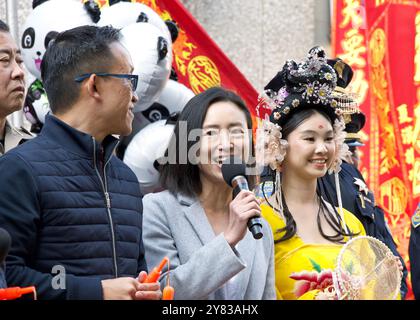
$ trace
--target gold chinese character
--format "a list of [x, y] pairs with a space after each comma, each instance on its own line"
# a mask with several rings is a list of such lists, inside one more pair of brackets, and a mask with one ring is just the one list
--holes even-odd
[[366, 63], [365, 57], [360, 56], [366, 53], [366, 49], [364, 37], [362, 34], [358, 33], [358, 30], [354, 29], [350, 29], [352, 30], [347, 31], [345, 35], [345, 39], [341, 43], [344, 53], [339, 57], [343, 60], [346, 61], [349, 65], [354, 66], [361, 68], [365, 67]]
[[413, 126], [411, 125], [406, 127], [405, 127], [401, 129], [401, 131], [402, 143], [410, 146], [413, 141]]
[[412, 148], [407, 149], [405, 153], [406, 163], [409, 164], [413, 165], [415, 161], [414, 148], [410, 147]]
[[360, 0], [345, 0], [345, 4], [343, 9], [342, 10], [343, 19], [341, 23], [340, 24], [340, 28], [346, 27], [351, 21], [353, 28], [359, 28], [363, 23], [363, 18], [360, 16], [359, 11], [364, 9], [360, 4]]
[[192, 59], [189, 64], [187, 71], [192, 91], [197, 94], [211, 87], [218, 86], [220, 85], [221, 81], [220, 75], [217, 67], [213, 61], [206, 56], [197, 56]]
[[413, 119], [410, 117], [408, 117], [408, 115], [407, 104], [403, 104], [398, 107], [397, 106], [399, 122], [400, 124], [407, 123], [411, 123]]

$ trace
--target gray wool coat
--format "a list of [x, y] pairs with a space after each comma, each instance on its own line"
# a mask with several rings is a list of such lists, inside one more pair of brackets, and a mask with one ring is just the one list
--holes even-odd
[[[275, 299], [274, 252], [274, 245], [272, 232], [268, 223], [263, 218], [263, 239], [255, 240], [250, 232], [237, 244], [236, 249], [232, 249], [225, 239], [223, 234], [215, 235], [203, 209], [198, 199], [191, 198], [180, 195], [175, 196], [168, 191], [158, 193], [148, 194], [143, 198], [143, 238], [146, 261], [150, 272], [166, 255], [170, 260], [170, 284], [175, 288], [175, 299], [190, 300], [197, 299], [201, 300], [212, 299], [222, 300], [231, 298], [237, 300], [256, 300]], [[228, 295], [226, 282], [235, 276], [235, 284]], [[163, 289], [166, 284], [167, 267], [159, 278]]]

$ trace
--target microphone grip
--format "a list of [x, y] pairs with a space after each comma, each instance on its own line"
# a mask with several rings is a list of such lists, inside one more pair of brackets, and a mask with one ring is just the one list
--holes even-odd
[[236, 186], [235, 188], [234, 186], [232, 199], [237, 198], [235, 197], [239, 194], [241, 190], [239, 186]]
[[[247, 225], [255, 240], [256, 239], [261, 239], [263, 236], [262, 229], [262, 225], [261, 218], [259, 217], [254, 217], [249, 219]], [[247, 179], [243, 176], [237, 176], [232, 179], [233, 193], [233, 198], [235, 198], [240, 191], [243, 190], [249, 190]]]
[[254, 217], [249, 219], [247, 224], [248, 228], [252, 234], [255, 240], [256, 239], [261, 239], [263, 236], [262, 229], [262, 225], [261, 218], [259, 217]]

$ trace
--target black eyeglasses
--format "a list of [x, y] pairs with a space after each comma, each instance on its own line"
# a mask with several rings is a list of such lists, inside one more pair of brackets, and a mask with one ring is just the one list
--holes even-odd
[[104, 73], [88, 73], [79, 76], [74, 79], [77, 82], [81, 82], [86, 79], [88, 78], [93, 74], [97, 76], [104, 77], [114, 77], [126, 79], [129, 79], [131, 83], [133, 93], [134, 92], [135, 92], [137, 87], [138, 81], [138, 75], [130, 74], [122, 74]]

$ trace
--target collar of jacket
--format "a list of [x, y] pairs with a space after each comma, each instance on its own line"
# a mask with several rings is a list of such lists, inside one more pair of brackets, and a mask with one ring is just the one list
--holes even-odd
[[15, 128], [7, 119], [5, 123], [4, 134], [4, 138], [3, 142], [4, 142], [3, 146], [0, 146], [0, 155], [19, 145], [24, 142], [33, 138], [35, 137], [32, 135], [22, 127], [23, 128]]
[[186, 206], [190, 206], [196, 202], [199, 201], [197, 197], [189, 196], [179, 193], [175, 195], [177, 199], [180, 204]]
[[94, 152], [96, 152], [96, 159], [100, 159], [101, 153], [101, 148], [103, 148], [104, 154], [104, 161], [107, 162], [113, 154], [115, 149], [119, 143], [119, 139], [109, 135], [100, 143], [94, 139], [94, 137], [88, 134], [82, 132], [70, 126], [56, 117], [50, 114], [48, 114], [45, 119], [45, 123], [39, 136], [45, 136], [52, 140], [67, 150], [84, 158], [92, 159], [95, 158]]

